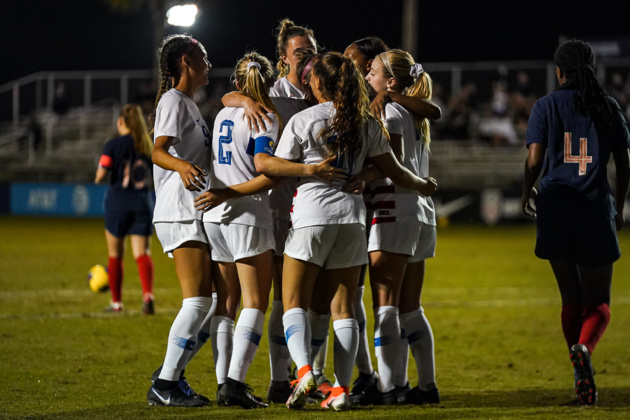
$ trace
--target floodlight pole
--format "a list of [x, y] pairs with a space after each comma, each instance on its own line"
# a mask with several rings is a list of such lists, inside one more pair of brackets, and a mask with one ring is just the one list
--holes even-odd
[[402, 21], [402, 33], [401, 37], [403, 50], [407, 51], [413, 56], [415, 60], [419, 60], [418, 54], [418, 36], [419, 0], [403, 0]]

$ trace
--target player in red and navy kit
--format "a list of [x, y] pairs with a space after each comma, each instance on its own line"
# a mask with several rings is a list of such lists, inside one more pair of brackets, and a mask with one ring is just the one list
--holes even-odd
[[[535, 252], [538, 257], [549, 260], [559, 287], [562, 300], [561, 318], [563, 331], [575, 372], [575, 388], [579, 404], [591, 405], [598, 401], [591, 362], [591, 354], [608, 326], [610, 315], [610, 298], [613, 264], [620, 256], [616, 232], [624, 226], [623, 211], [630, 178], [629, 152], [630, 140], [626, 120], [617, 103], [602, 90], [595, 76], [595, 59], [589, 46], [582, 41], [572, 40], [561, 45], [555, 52], [556, 75], [561, 87], [537, 101], [530, 116], [526, 136], [528, 151], [523, 189], [522, 206], [524, 213], [537, 218], [537, 238]], [[607, 178], [607, 166], [611, 153], [615, 161], [616, 174], [614, 199]], [[538, 194], [532, 189], [541, 172], [542, 177]]]
[[95, 177], [95, 184], [103, 181], [107, 173], [111, 173], [110, 184], [105, 200], [105, 233], [108, 249], [108, 268], [111, 304], [105, 309], [110, 312], [120, 312], [122, 308], [123, 261], [125, 238], [129, 236], [134, 257], [136, 261], [143, 292], [143, 314], [154, 314], [153, 295], [153, 263], [150, 253], [150, 241], [153, 230], [152, 226], [153, 206], [149, 190], [151, 182], [150, 171], [151, 164], [150, 157], [153, 147], [140, 106], [128, 104], [123, 107], [117, 121], [117, 130], [120, 136], [110, 140], [105, 145]]

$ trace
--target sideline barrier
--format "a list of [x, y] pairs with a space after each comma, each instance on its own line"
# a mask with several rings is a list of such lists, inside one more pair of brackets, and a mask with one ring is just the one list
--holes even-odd
[[104, 214], [104, 200], [108, 185], [39, 183], [16, 183], [10, 185], [10, 213], [16, 215], [66, 216], [99, 216]]

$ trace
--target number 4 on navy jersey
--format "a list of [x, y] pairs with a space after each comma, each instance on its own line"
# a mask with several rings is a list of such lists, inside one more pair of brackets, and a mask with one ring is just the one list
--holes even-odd
[[572, 141], [572, 133], [568, 132], [564, 132], [564, 163], [579, 163], [579, 175], [582, 176], [586, 174], [587, 164], [593, 162], [593, 158], [587, 154], [587, 138], [580, 138], [580, 144], [579, 155], [572, 155], [571, 149]]

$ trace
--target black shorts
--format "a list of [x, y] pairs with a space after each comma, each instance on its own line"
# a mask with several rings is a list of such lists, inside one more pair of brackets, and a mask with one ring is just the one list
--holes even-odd
[[537, 210], [537, 238], [535, 252], [536, 256], [543, 259], [565, 259], [580, 265], [598, 266], [611, 264], [619, 258], [621, 254], [618, 243], [615, 220], [610, 209], [612, 197], [608, 195], [597, 201], [589, 201], [574, 193], [541, 190], [536, 202]]

